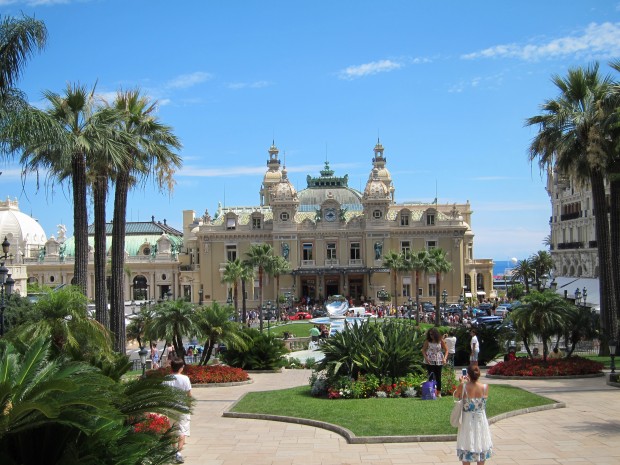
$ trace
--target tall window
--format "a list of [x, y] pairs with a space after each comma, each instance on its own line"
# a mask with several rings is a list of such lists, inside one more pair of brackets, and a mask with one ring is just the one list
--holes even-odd
[[402, 214], [401, 217], [401, 226], [408, 226], [409, 224], [409, 215], [405, 214]]
[[226, 255], [227, 261], [234, 261], [237, 257], [237, 252], [236, 245], [226, 245]]
[[226, 219], [226, 226], [227, 230], [232, 230], [236, 229], [236, 219], [233, 217]]
[[410, 241], [401, 241], [401, 253], [403, 253], [405, 255], [409, 256], [411, 252], [411, 248]]
[[350, 259], [354, 260], [358, 260], [361, 259], [361, 250], [360, 243], [358, 242], [352, 242], [350, 246]]
[[302, 260], [313, 260], [313, 244], [311, 243], [303, 243], [302, 250], [303, 248], [302, 256]]
[[427, 214], [426, 217], [426, 224], [430, 226], [431, 225], [435, 225], [435, 215], [433, 214]]
[[254, 217], [253, 219], [252, 217], [252, 229], [261, 229], [261, 218]]
[[427, 241], [426, 244], [427, 250], [431, 250], [437, 247], [437, 241]]
[[334, 260], [337, 258], [336, 249], [336, 243], [327, 243], [327, 259], [330, 260]]
[[433, 297], [436, 296], [436, 284], [434, 283], [429, 283], [429, 296]]

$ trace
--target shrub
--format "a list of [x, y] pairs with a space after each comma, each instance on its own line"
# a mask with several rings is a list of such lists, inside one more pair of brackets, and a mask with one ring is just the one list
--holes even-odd
[[488, 370], [488, 374], [504, 376], [521, 376], [525, 377], [532, 376], [536, 377], [555, 376], [581, 375], [601, 373], [603, 368], [602, 363], [575, 356], [573, 357], [558, 359], [549, 359], [545, 361], [541, 359], [521, 358], [512, 361], [500, 362]]
[[284, 355], [288, 353], [283, 341], [280, 339], [252, 328], [245, 328], [244, 331], [250, 339], [247, 350], [230, 348], [221, 356], [222, 360], [229, 365], [249, 370], [274, 370], [283, 367], [286, 363]]

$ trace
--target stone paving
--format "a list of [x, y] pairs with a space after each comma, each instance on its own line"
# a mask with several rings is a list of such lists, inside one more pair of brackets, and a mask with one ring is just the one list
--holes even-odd
[[[185, 463], [189, 465], [335, 465], [362, 464], [366, 465], [433, 464], [459, 463], [455, 453], [455, 442], [363, 444], [348, 444], [342, 436], [319, 428], [273, 421], [225, 418], [221, 414], [245, 392], [278, 389], [306, 384], [311, 370], [286, 370], [282, 373], [268, 374], [252, 374], [253, 384], [228, 387], [194, 388], [192, 392], [197, 401], [191, 424], [191, 434], [184, 449]], [[509, 465], [553, 465], [560, 464], [599, 465], [620, 465], [620, 389], [606, 385], [604, 377], [596, 378], [561, 380], [484, 380], [490, 384], [512, 384], [566, 403], [567, 407], [512, 417], [495, 423], [491, 426], [494, 442], [494, 455], [486, 464]]]

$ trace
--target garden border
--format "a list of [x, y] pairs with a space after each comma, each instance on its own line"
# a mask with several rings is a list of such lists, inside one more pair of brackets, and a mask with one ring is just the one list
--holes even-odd
[[486, 374], [485, 377], [492, 379], [519, 380], [541, 380], [560, 379], [558, 380], [567, 379], [572, 379], [591, 378], [602, 377], [606, 374], [602, 372], [600, 373], [577, 375], [572, 375], [550, 376], [510, 376]]
[[248, 384], [252, 384], [254, 381], [250, 379], [246, 381], [231, 382], [227, 383], [198, 383], [192, 384], [192, 389], [195, 388], [201, 388], [224, 387], [228, 387], [244, 385]]
[[[457, 434], [429, 435], [395, 436], [357, 436], [352, 432], [346, 428], [333, 424], [317, 420], [286, 416], [263, 414], [259, 414], [236, 412], [230, 411], [249, 393], [245, 393], [226, 410], [223, 412], [222, 416], [228, 418], [237, 418], [276, 421], [298, 424], [324, 429], [338, 434], [345, 438], [348, 444], [404, 443], [427, 442], [441, 442], [456, 441]], [[498, 415], [488, 419], [489, 424], [511, 417], [525, 414], [566, 407], [565, 402], [556, 402], [551, 404], [515, 410]]]

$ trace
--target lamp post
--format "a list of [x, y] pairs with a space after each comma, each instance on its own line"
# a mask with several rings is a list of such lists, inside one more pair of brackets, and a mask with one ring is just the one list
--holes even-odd
[[[447, 301], [448, 293], [446, 289], [445, 288], [442, 292], [443, 306], [443, 311], [446, 312], [447, 310]], [[441, 315], [441, 310], [439, 310], [440, 312], [440, 317]]]
[[273, 308], [274, 308], [271, 300], [268, 300], [267, 303], [267, 311], [266, 315], [268, 322], [268, 336], [270, 333], [270, 323], [271, 319], [273, 316], [272, 311], [273, 313]]
[[166, 293], [166, 300], [170, 301], [171, 300], [172, 300], [173, 293], [172, 292], [169, 288], [168, 291]]
[[575, 291], [574, 295], [575, 299], [575, 304], [578, 306], [582, 305], [581, 304], [581, 298], [582, 294], [580, 289], [578, 287]]
[[12, 294], [13, 288], [15, 282], [12, 278], [8, 268], [5, 265], [5, 261], [8, 257], [10, 245], [6, 236], [5, 237], [2, 243], [2, 253], [3, 251], [2, 261], [0, 264], [0, 337], [4, 336], [4, 313], [6, 306], [5, 295], [7, 299]]
[[204, 292], [202, 288], [200, 288], [198, 292], [199, 296], [199, 305], [203, 305], [203, 292]]
[[464, 301], [465, 303], [464, 293], [463, 293], [461, 294], [460, 294], [458, 302], [459, 303], [460, 317], [460, 322], [462, 322], [463, 313]]
[[615, 339], [611, 338], [608, 343], [610, 355], [611, 357], [610, 367], [611, 371], [611, 375], [615, 375], [615, 358], [616, 348], [617, 344]]
[[148, 352], [146, 348], [142, 346], [138, 352], [138, 354], [140, 359], [142, 371], [142, 378], [145, 378], [146, 360], [146, 359]]
[[413, 315], [412, 312], [413, 311], [412, 307], [413, 301], [411, 296], [410, 295], [408, 299], [409, 311], [409, 319], [411, 320]]
[[585, 286], [582, 291], [583, 306], [586, 307], [587, 295], [587, 289]]
[[416, 294], [416, 323], [419, 327], [420, 323], [420, 310], [419, 297], [421, 293], [422, 289], [420, 288], [418, 288]]

